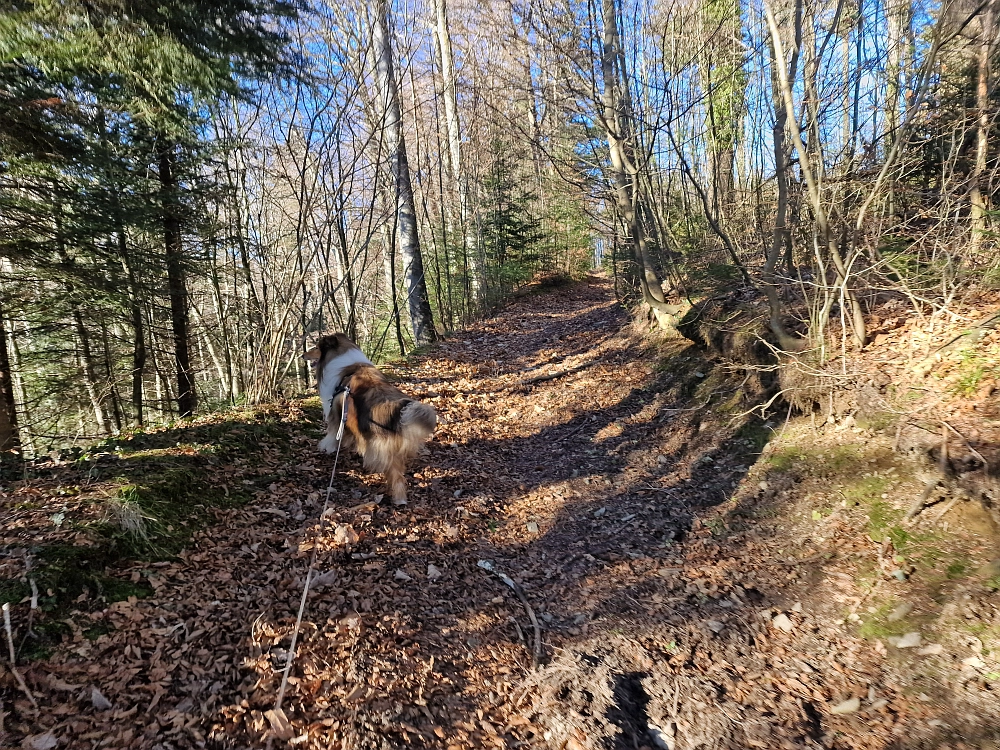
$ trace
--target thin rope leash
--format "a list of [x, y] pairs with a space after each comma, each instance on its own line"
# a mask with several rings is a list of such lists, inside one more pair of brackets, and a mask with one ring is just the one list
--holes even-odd
[[[273, 711], [276, 716], [280, 716], [281, 708], [285, 694], [291, 669], [296, 655], [296, 647], [313, 576], [318, 550], [318, 541], [326, 524], [326, 513], [328, 509], [332, 492], [347, 418], [348, 400], [351, 389], [347, 386], [342, 386], [343, 399], [341, 420], [336, 438], [337, 446], [334, 463], [326, 493], [326, 497], [320, 519], [320, 526], [316, 533], [307, 574], [293, 631], [285, 667]], [[267, 747], [270, 748], [274, 734], [273, 730], [268, 737]]]

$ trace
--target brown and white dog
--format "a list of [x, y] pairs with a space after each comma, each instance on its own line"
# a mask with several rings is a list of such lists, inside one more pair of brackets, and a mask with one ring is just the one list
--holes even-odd
[[353, 448], [362, 457], [365, 470], [384, 474], [393, 503], [398, 505], [406, 502], [407, 486], [404, 474], [407, 463], [435, 430], [437, 419], [434, 407], [409, 398], [394, 387], [353, 342], [343, 333], [320, 337], [315, 346], [303, 356], [316, 364], [319, 390], [328, 431], [317, 447], [331, 454], [337, 450], [336, 436], [340, 426], [345, 399], [343, 387], [349, 388], [346, 427], [342, 440], [342, 448]]

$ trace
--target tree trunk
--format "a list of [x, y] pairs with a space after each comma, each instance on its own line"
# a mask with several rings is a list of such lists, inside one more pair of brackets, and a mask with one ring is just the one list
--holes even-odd
[[172, 145], [163, 148], [159, 156], [159, 179], [161, 187], [162, 218], [171, 313], [171, 322], [174, 346], [177, 386], [178, 415], [183, 418], [192, 416], [197, 402], [194, 373], [191, 364], [189, 350], [189, 326], [188, 305], [178, 201], [176, 192], [177, 188], [174, 172], [174, 155]]
[[13, 387], [13, 377], [7, 343], [7, 331], [4, 311], [0, 307], [0, 461], [12, 456], [18, 461], [21, 456], [21, 447], [16, 406]]
[[987, 165], [990, 124], [990, 95], [991, 59], [993, 47], [996, 43], [995, 17], [997, 2], [988, 4], [981, 17], [981, 31], [977, 62], [976, 91], [977, 120], [976, 127], [976, 155], [971, 178], [970, 203], [971, 239], [973, 252], [978, 252], [988, 230], [989, 192], [988, 185], [983, 184], [988, 180]]
[[743, 70], [744, 51], [741, 42], [741, 13], [739, 0], [707, 0], [702, 4], [708, 37], [705, 46], [705, 62], [701, 67], [708, 100], [708, 143], [710, 154], [713, 191], [712, 207], [716, 214], [725, 217], [734, 203], [734, 174], [735, 146], [741, 132], [746, 84], [746, 75]]
[[378, 17], [372, 27], [378, 77], [385, 106], [384, 126], [390, 154], [390, 166], [395, 182], [399, 244], [407, 288], [407, 299], [415, 343], [419, 345], [433, 342], [437, 338], [430, 307], [417, 228], [417, 220], [414, 197], [402, 129], [401, 110], [390, 45], [387, 0], [380, 0]]
[[[606, 132], [615, 186], [614, 195], [617, 210], [625, 224], [639, 272], [638, 277], [644, 303], [652, 310], [662, 328], [674, 329], [673, 317], [680, 313], [680, 308], [666, 304], [659, 277], [650, 258], [645, 234], [636, 204], [640, 197], [634, 177], [638, 169], [627, 140], [631, 131], [631, 109], [628, 104], [626, 73], [621, 68], [621, 54], [617, 20], [617, 8], [615, 0], [602, 0], [603, 28], [603, 43], [601, 53], [601, 62], [603, 82], [603, 125]], [[620, 85], [622, 90], [621, 97], [618, 92]]]
[[91, 402], [99, 432], [105, 435], [111, 434], [106, 421], [95, 368], [89, 334], [80, 311], [74, 307], [73, 316], [80, 348], [79, 355], [79, 362], [84, 378], [85, 389]]
[[[779, 59], [773, 41], [770, 46], [771, 62], [772, 96], [775, 120], [772, 132], [773, 151], [776, 169], [775, 175], [777, 196], [776, 214], [771, 244], [761, 273], [762, 289], [768, 301], [769, 309], [769, 327], [776, 337], [781, 348], [789, 352], [801, 347], [786, 330], [783, 323], [783, 308], [776, 279], [775, 271], [783, 249], [791, 242], [791, 233], [788, 216], [789, 198], [789, 172], [790, 153], [786, 136], [787, 112], [783, 102], [780, 82], [776, 65], [785, 65], [785, 59]], [[800, 44], [796, 43], [793, 47], [789, 68], [790, 77], [794, 79], [796, 73]], [[796, 14], [801, 12], [801, 2], [796, 2]]]

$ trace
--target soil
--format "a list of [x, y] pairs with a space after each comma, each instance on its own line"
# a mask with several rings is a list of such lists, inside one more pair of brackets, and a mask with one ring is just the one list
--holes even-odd
[[[604, 279], [593, 277], [579, 284], [534, 290], [492, 318], [386, 370], [404, 391], [433, 404], [441, 417], [437, 433], [412, 468], [409, 506], [392, 507], [355, 456], [341, 456], [327, 515], [320, 519], [334, 458], [316, 453], [321, 412], [315, 398], [141, 436], [144, 451], [164, 450], [182, 470], [202, 477], [182, 551], [108, 558], [104, 578], [134, 585], [120, 598], [89, 585], [67, 604], [56, 590], [41, 591], [50, 613], [24, 597], [11, 608], [15, 639], [22, 647], [56, 620], [47, 648], [17, 664], [35, 706], [8, 669], [0, 680], [8, 741], [29, 748], [238, 748], [286, 745], [307, 748], [487, 747], [588, 748], [1000, 748], [1000, 567], [995, 524], [987, 504], [957, 494], [950, 508], [947, 481], [913, 522], [902, 517], [923, 486], [926, 457], [899, 450], [895, 423], [861, 426], [856, 408], [790, 419], [781, 401], [759, 418], [744, 373], [683, 341], [659, 340], [633, 326]], [[121, 448], [88, 468], [59, 458], [5, 488], [5, 578], [22, 586], [39, 574], [38, 547], [53, 541], [89, 550], [97, 542], [86, 523], [130, 452]], [[309, 564], [315, 552], [316, 566], [281, 711], [274, 711]], [[998, 423], [979, 387], [978, 444], [984, 448]], [[233, 429], [252, 433], [242, 450], [218, 448]], [[535, 666], [535, 621], [542, 636]], [[886, 383], [870, 385], [888, 400]]]

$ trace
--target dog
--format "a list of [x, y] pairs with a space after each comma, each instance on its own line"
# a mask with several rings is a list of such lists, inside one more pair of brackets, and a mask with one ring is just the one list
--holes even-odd
[[406, 465], [433, 432], [437, 423], [436, 411], [432, 406], [407, 397], [389, 382], [351, 339], [342, 332], [321, 337], [303, 357], [315, 364], [327, 431], [317, 447], [330, 454], [337, 450], [337, 437], [346, 400], [347, 415], [341, 447], [354, 449], [362, 458], [365, 470], [384, 474], [393, 505], [405, 505], [407, 496]]

